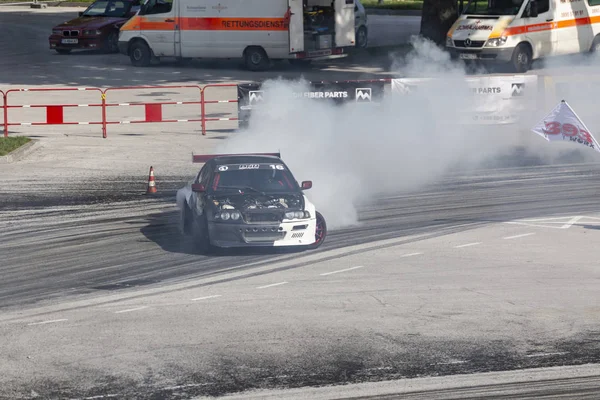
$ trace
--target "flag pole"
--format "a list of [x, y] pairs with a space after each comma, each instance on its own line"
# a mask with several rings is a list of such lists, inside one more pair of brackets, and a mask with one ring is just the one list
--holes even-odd
[[593, 141], [594, 141], [594, 145], [596, 146], [596, 150], [600, 152], [600, 146], [591, 131], [587, 127], [583, 121], [565, 100], [560, 101], [565, 104], [576, 117], [581, 123], [586, 130], [590, 135]]

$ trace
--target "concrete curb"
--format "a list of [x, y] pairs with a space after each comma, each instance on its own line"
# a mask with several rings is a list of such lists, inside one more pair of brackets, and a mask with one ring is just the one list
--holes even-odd
[[21, 160], [34, 151], [39, 147], [39, 140], [32, 139], [31, 141], [9, 153], [8, 155], [0, 157], [0, 164], [6, 164]]
[[422, 14], [421, 10], [397, 10], [393, 9], [371, 8], [365, 8], [367, 15], [378, 15], [411, 16], [421, 16]]

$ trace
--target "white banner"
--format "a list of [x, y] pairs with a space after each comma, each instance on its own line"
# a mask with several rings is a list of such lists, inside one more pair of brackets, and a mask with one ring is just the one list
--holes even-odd
[[532, 129], [533, 132], [544, 138], [548, 141], [567, 141], [577, 143], [592, 148], [600, 153], [600, 147], [595, 138], [570, 106], [563, 100], [541, 121]]
[[[461, 109], [460, 104], [456, 106], [460, 111], [457, 116], [463, 122], [469, 124], [510, 124], [517, 123], [519, 119], [519, 113], [527, 109], [528, 105], [534, 105], [537, 98], [538, 86], [538, 77], [529, 75], [466, 77], [464, 80], [474, 97], [470, 103], [465, 105]], [[436, 82], [431, 78], [405, 78], [405, 79], [392, 79], [392, 94], [405, 94], [417, 91], [419, 86], [430, 82], [435, 83], [443, 82], [443, 79]]]

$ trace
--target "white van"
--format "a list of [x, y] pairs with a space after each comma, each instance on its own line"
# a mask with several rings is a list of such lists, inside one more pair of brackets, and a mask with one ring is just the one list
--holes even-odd
[[284, 59], [303, 60], [344, 57], [348, 48], [355, 47], [355, 0], [149, 0], [145, 0], [138, 14], [121, 27], [119, 37], [119, 48], [122, 53], [128, 55], [135, 66], [148, 66], [152, 60], [162, 57], [191, 58], [234, 58], [243, 57], [246, 67], [251, 70], [266, 70], [270, 65], [270, 60]]
[[532, 60], [553, 56], [595, 51], [600, 49], [600, 0], [471, 0], [467, 6], [465, 11], [447, 33], [446, 47], [454, 57], [466, 60], [509, 63], [515, 72], [522, 73], [530, 69]]

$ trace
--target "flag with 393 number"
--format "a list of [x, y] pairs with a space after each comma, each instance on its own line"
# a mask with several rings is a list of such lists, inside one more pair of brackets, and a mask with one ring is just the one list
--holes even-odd
[[532, 131], [549, 141], [566, 141], [580, 144], [600, 152], [600, 146], [589, 130], [566, 101], [562, 100], [549, 114], [532, 129]]

